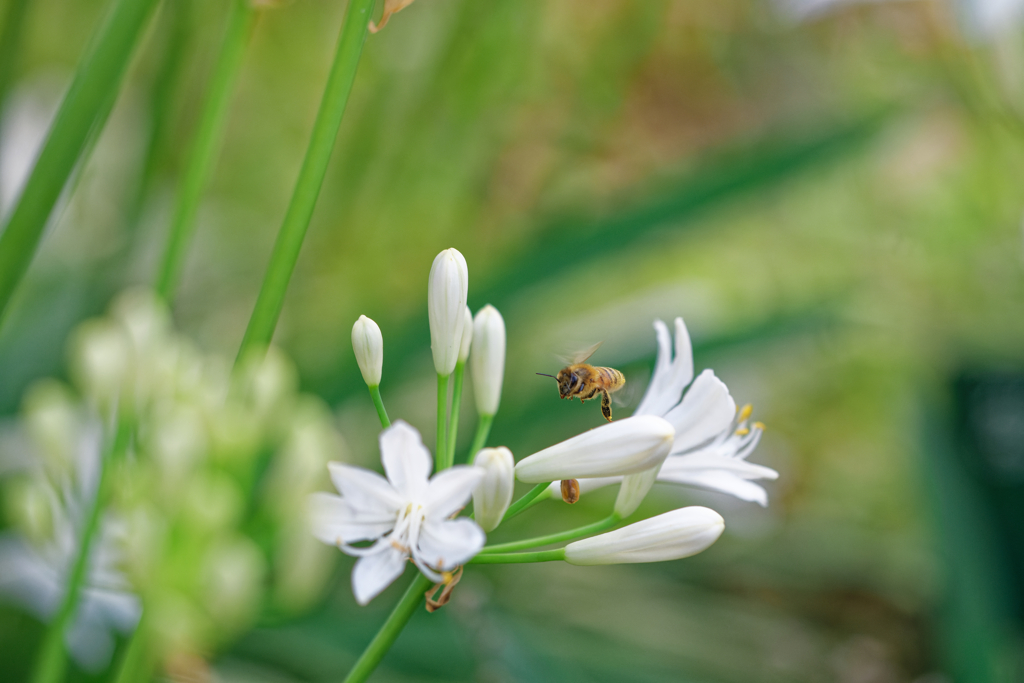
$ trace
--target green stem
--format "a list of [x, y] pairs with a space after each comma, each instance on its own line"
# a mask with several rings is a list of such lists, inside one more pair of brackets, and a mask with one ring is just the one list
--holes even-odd
[[64, 635], [74, 616], [83, 586], [87, 579], [87, 572], [93, 542], [100, 525], [101, 514], [108, 488], [110, 467], [120, 453], [124, 453], [130, 433], [128, 420], [120, 420], [113, 441], [106, 450], [100, 466], [99, 481], [82, 530], [76, 557], [68, 578], [67, 588], [59, 608], [45, 635], [32, 679], [33, 683], [56, 683], [64, 678], [67, 664], [64, 647]]
[[444, 376], [438, 375], [437, 404], [437, 431], [435, 457], [435, 472], [438, 472], [446, 468], [447, 460], [447, 443], [445, 438], [447, 419], [447, 399], [449, 380], [449, 376]]
[[532, 501], [542, 494], [552, 482], [538, 484], [526, 494], [510, 506], [503, 517], [501, 522], [505, 522], [518, 514], [528, 507]]
[[558, 549], [519, 553], [504, 553], [482, 554], [476, 556], [466, 564], [495, 564], [518, 563], [529, 563], [553, 561], [560, 561], [565, 559], [565, 548], [556, 548]]
[[467, 456], [467, 462], [471, 462], [477, 452], [485, 447], [494, 418], [494, 415], [479, 415], [478, 420], [477, 427], [471, 447]]
[[231, 99], [254, 23], [255, 15], [249, 0], [232, 0], [226, 31], [214, 68], [205, 102], [201, 113], [195, 138], [188, 156], [166, 245], [155, 285], [158, 293], [168, 302], [172, 299], [180, 278], [182, 267], [195, 226], [195, 221], [203, 191], [211, 174], [223, 136]]
[[86, 54], [81, 61], [23, 191], [0, 237], [0, 318], [4, 314], [15, 289], [27, 270], [37, 248], [51, 212], [84, 148], [97, 116], [116, 94], [137, 40], [156, 0], [114, 0], [111, 10], [102, 23]]
[[432, 584], [430, 580], [418, 571], [416, 576], [399, 602], [355, 664], [343, 683], [361, 683], [367, 679], [393, 644], [412, 615], [424, 599], [425, 592]]
[[480, 552], [486, 554], [521, 550], [568, 541], [604, 531], [615, 526], [621, 521], [621, 517], [614, 513], [609, 517], [594, 523], [573, 529], [553, 534], [512, 542], [484, 547]]
[[379, 419], [383, 428], [388, 428], [391, 424], [382, 401], [379, 389], [379, 386], [371, 386], [369, 389], [370, 394], [378, 414]]
[[456, 366], [453, 377], [453, 388], [452, 403], [447, 436], [447, 452], [446, 467], [451, 467], [454, 463], [456, 444], [456, 438], [458, 427], [465, 365], [465, 361], [459, 361]]
[[135, 683], [149, 680], [153, 671], [154, 665], [153, 652], [150, 646], [150, 635], [146, 621], [146, 614], [144, 611], [143, 616], [131, 637], [127, 647], [119, 662], [114, 683]]
[[251, 349], [266, 347], [270, 343], [283, 305], [285, 294], [299, 254], [327, 169], [358, 64], [375, 0], [350, 0], [343, 23], [340, 40], [306, 153], [289, 206], [276, 240], [264, 280], [238, 355], [239, 360]]

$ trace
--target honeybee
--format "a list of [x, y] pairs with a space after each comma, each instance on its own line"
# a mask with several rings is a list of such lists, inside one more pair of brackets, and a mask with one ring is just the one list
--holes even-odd
[[[601, 411], [606, 420], [612, 421], [611, 394], [625, 386], [625, 376], [614, 368], [595, 366], [585, 363], [601, 344], [600, 342], [571, 358], [570, 363], [555, 376], [542, 373], [536, 374], [555, 378], [558, 384], [561, 399], [579, 397], [582, 403], [601, 394]], [[576, 479], [561, 480], [561, 494], [564, 502], [571, 504], [576, 503], [580, 497], [579, 483]]]
[[612, 422], [611, 394], [622, 388], [626, 381], [624, 375], [615, 368], [595, 366], [585, 363], [601, 344], [600, 342], [571, 358], [570, 364], [564, 368], [555, 376], [542, 373], [536, 374], [555, 378], [558, 384], [561, 399], [570, 399], [579, 396], [581, 403], [601, 395], [601, 411], [607, 421]]

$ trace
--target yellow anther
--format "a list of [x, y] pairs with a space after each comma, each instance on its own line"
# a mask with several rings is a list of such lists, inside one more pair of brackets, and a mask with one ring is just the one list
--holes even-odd
[[750, 433], [750, 429], [743, 427], [744, 428], [740, 428], [735, 431], [735, 435], [740, 436], [744, 436]]
[[758, 421], [753, 423], [753, 428], [759, 430], [764, 431], [766, 428], [764, 423]]
[[748, 419], [752, 415], [753, 408], [752, 404], [748, 403], [741, 408], [738, 416], [737, 421], [742, 423]]
[[451, 583], [454, 577], [454, 573], [450, 571], [442, 571], [443, 584], [447, 585]]

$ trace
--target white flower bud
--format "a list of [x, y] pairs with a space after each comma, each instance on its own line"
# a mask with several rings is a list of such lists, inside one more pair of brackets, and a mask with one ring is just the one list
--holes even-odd
[[465, 309], [463, 332], [458, 357], [458, 363], [465, 363], [469, 356], [474, 332], [473, 327], [473, 318], [468, 305]]
[[133, 369], [131, 361], [131, 344], [123, 327], [109, 321], [96, 319], [84, 322], [74, 331], [70, 347], [70, 371], [78, 388], [104, 411], [109, 410], [116, 406], [122, 391], [133, 383]]
[[699, 553], [715, 542], [724, 530], [724, 521], [718, 513], [705, 507], [693, 506], [668, 512], [627, 526], [623, 528], [569, 544], [565, 550], [565, 561], [577, 565], [589, 565], [656, 562], [679, 559]]
[[606, 424], [564, 441], [525, 458], [515, 466], [516, 477], [523, 482], [536, 483], [575, 478], [604, 477], [637, 473], [660, 465], [669, 454], [675, 434], [672, 425], [662, 418], [647, 415], [632, 417]]
[[468, 267], [462, 254], [453, 247], [438, 254], [432, 265], [428, 280], [428, 312], [431, 340], [431, 347], [436, 373], [441, 376], [448, 376], [453, 372], [458, 359], [465, 321], [464, 310], [466, 306], [468, 293]]
[[653, 485], [661, 468], [661, 464], [655, 467], [645, 471], [628, 475], [622, 481], [615, 503], [614, 510], [620, 517], [625, 518], [632, 514], [639, 506]]
[[484, 448], [477, 453], [473, 465], [486, 471], [484, 477], [473, 492], [474, 512], [475, 519], [485, 532], [490, 532], [499, 525], [512, 500], [514, 484], [514, 459], [510, 449], [503, 447], [497, 448]]
[[470, 360], [477, 412], [482, 415], [496, 415], [500, 401], [504, 370], [506, 350], [506, 332], [502, 316], [494, 307], [488, 304], [479, 311], [474, 320], [474, 341]]
[[370, 387], [379, 386], [381, 380], [383, 359], [383, 343], [382, 336], [379, 326], [371, 319], [362, 314], [352, 328], [352, 345], [358, 365], [365, 383]]

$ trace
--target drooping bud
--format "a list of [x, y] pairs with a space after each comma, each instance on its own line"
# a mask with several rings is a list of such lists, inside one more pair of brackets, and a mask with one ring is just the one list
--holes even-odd
[[473, 326], [473, 318], [468, 305], [465, 310], [463, 333], [458, 356], [458, 363], [465, 363], [470, 355], [471, 345], [473, 338], [474, 331]]
[[637, 473], [660, 465], [669, 453], [675, 434], [673, 427], [664, 419], [654, 416], [635, 416], [597, 427], [525, 458], [516, 465], [516, 477], [523, 482], [538, 483], [558, 480], [616, 476]]
[[697, 554], [712, 545], [720, 536], [724, 528], [724, 521], [718, 513], [705, 507], [694, 506], [671, 511], [604, 534], [571, 543], [565, 548], [565, 561], [577, 565], [589, 565], [656, 562], [679, 559]]
[[379, 386], [381, 380], [383, 359], [383, 343], [382, 336], [379, 326], [371, 319], [362, 314], [352, 327], [352, 343], [355, 356], [364, 381], [370, 387]]
[[477, 453], [473, 465], [486, 471], [484, 477], [473, 493], [474, 515], [477, 522], [485, 532], [490, 532], [499, 525], [512, 500], [514, 484], [514, 460], [511, 451], [503, 446], [498, 448], [484, 448]]
[[433, 262], [428, 279], [428, 312], [431, 340], [431, 347], [436, 373], [441, 376], [448, 376], [453, 372], [458, 359], [465, 322], [465, 310], [468, 293], [468, 268], [464, 256], [453, 247], [439, 253]]
[[481, 415], [495, 415], [499, 407], [503, 380], [506, 350], [506, 332], [502, 316], [494, 307], [488, 304], [478, 312], [473, 322], [473, 343], [470, 360], [477, 411]]

